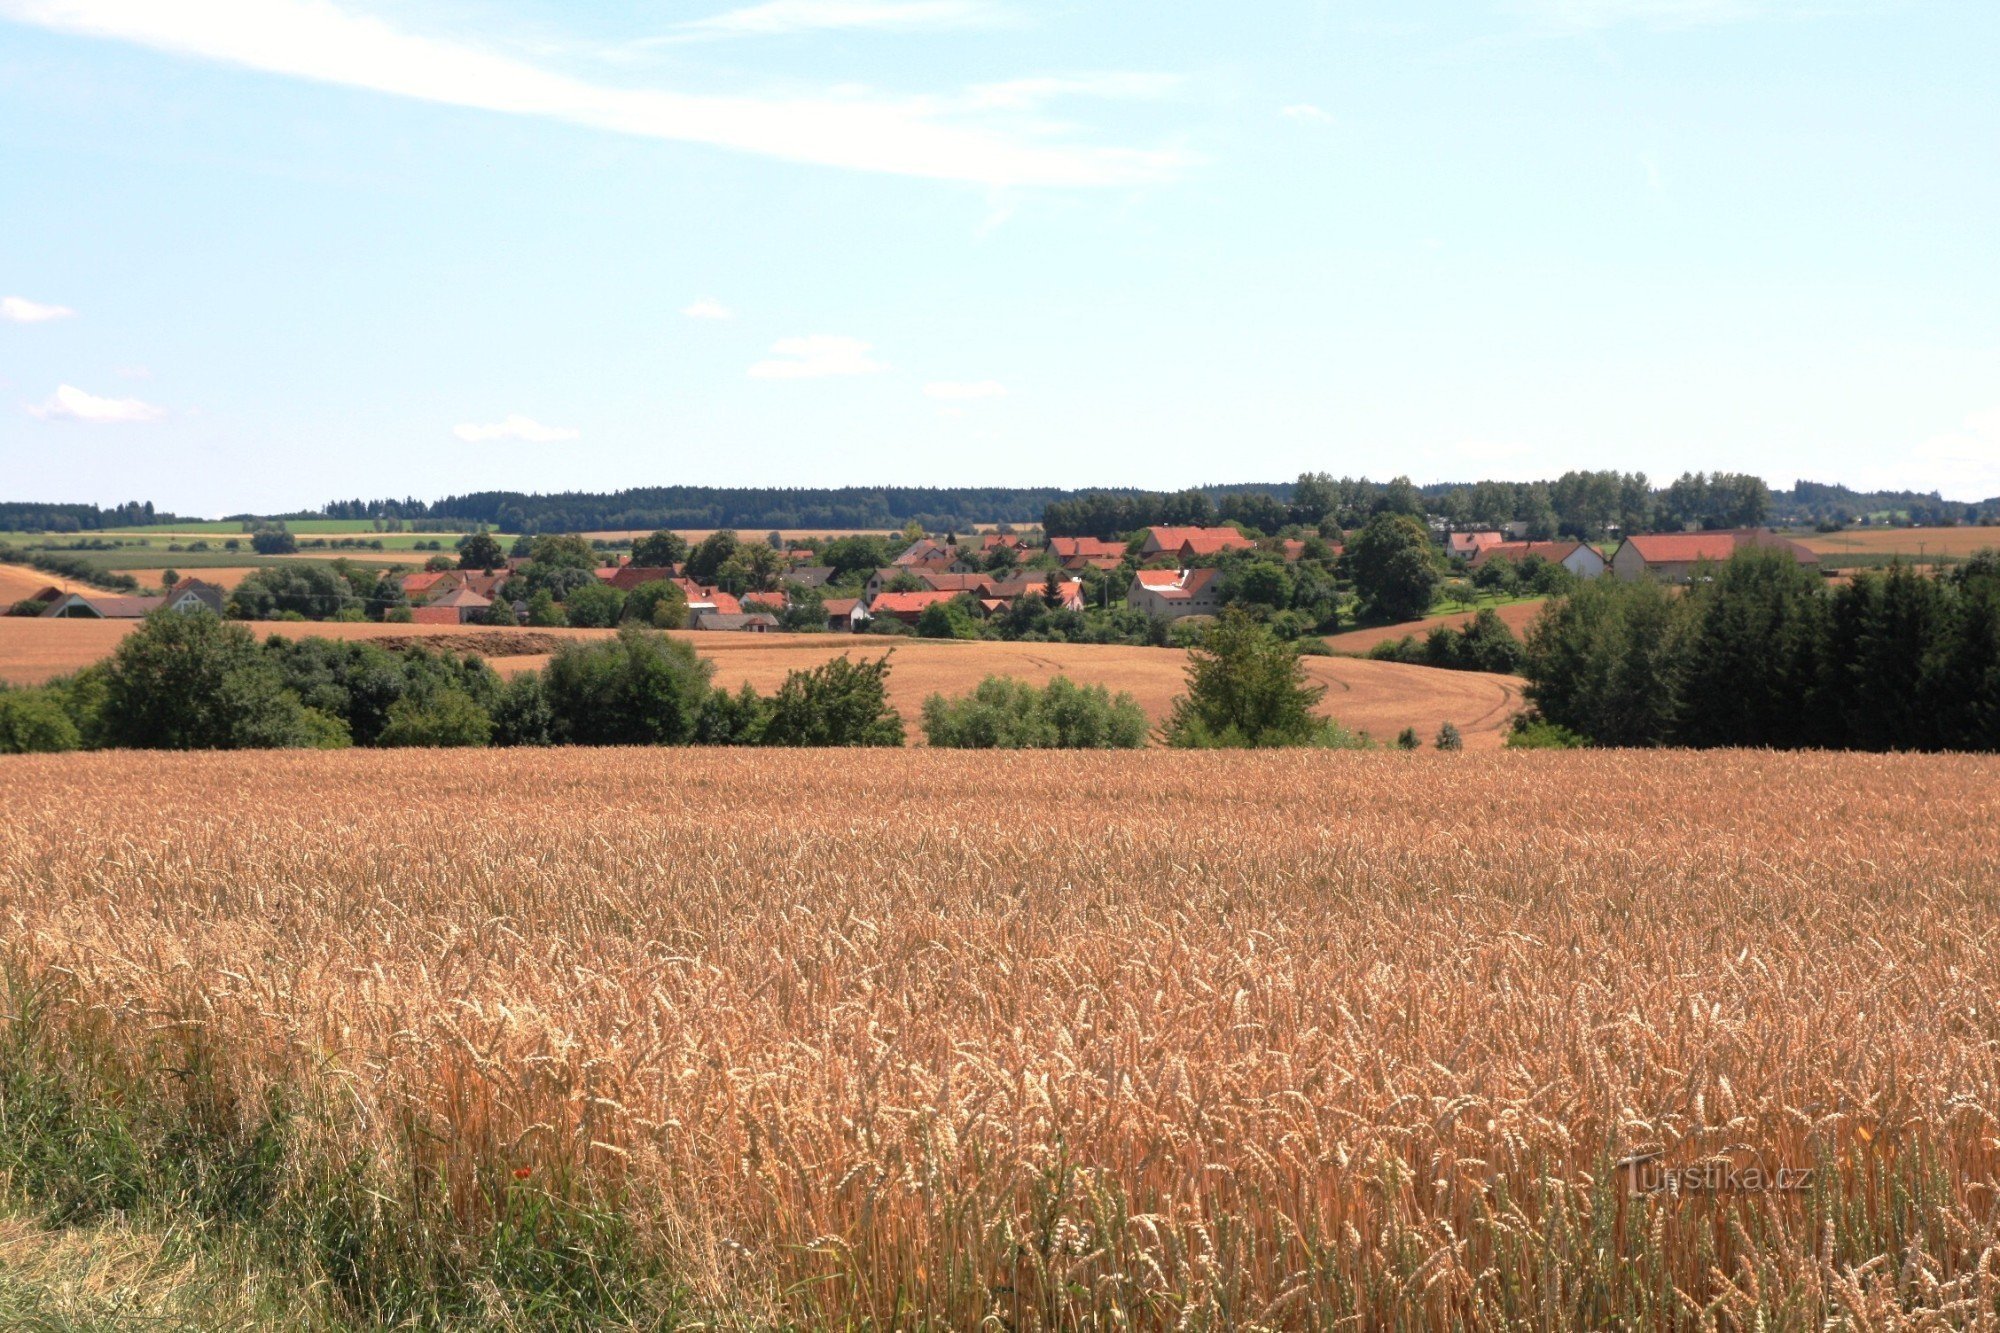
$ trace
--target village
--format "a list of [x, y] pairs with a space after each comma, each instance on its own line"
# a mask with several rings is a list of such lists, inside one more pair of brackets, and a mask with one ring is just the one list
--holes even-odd
[[[1121, 540], [999, 531], [910, 535], [887, 563], [859, 572], [820, 563], [831, 538], [766, 548], [733, 589], [692, 576], [687, 559], [654, 562], [628, 552], [597, 551], [588, 572], [594, 584], [655, 610], [664, 597], [671, 620], [649, 613], [654, 626], [708, 632], [925, 632], [925, 613], [948, 607], [950, 623], [1001, 617], [1027, 599], [1047, 610], [1080, 613], [1118, 606], [1162, 623], [1220, 614], [1231, 602], [1223, 575], [1246, 559], [1295, 567], [1308, 562], [1339, 571], [1346, 545], [1311, 535], [1263, 537], [1236, 525], [1196, 526], [1151, 525]], [[1820, 562], [1813, 548], [1764, 528], [1633, 535], [1613, 543], [1527, 540], [1526, 526], [1457, 532], [1432, 525], [1438, 569], [1492, 587], [1497, 566], [1562, 569], [1569, 577], [1689, 583], [1703, 564], [1722, 564], [1743, 548], [1777, 549], [1809, 568]], [[369, 617], [432, 625], [517, 625], [538, 623], [531, 578], [521, 577], [537, 563], [535, 540], [522, 538], [514, 553], [496, 557], [497, 541], [464, 539], [457, 556], [433, 556], [419, 569], [386, 568], [376, 578]], [[223, 585], [190, 575], [175, 578], [157, 593], [112, 594], [47, 585], [16, 606], [16, 613], [59, 619], [138, 619], [162, 608], [254, 619]], [[687, 549], [677, 537], [668, 549]], [[947, 623], [939, 611], [930, 625]]]

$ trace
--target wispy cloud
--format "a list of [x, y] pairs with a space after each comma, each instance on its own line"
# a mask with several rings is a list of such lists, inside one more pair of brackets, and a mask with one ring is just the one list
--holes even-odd
[[809, 335], [778, 340], [772, 347], [772, 358], [752, 364], [748, 372], [749, 377], [759, 379], [804, 379], [867, 375], [884, 372], [891, 367], [874, 359], [872, 345], [856, 338], [830, 335]]
[[715, 298], [701, 298], [682, 308], [681, 313], [688, 318], [707, 320], [727, 320], [734, 317], [734, 312]]
[[1298, 122], [1316, 124], [1330, 124], [1334, 119], [1332, 115], [1317, 105], [1301, 103], [1285, 107], [1280, 114], [1284, 117]]
[[129, 41], [157, 49], [279, 74], [439, 103], [556, 120], [642, 137], [704, 144], [828, 166], [1003, 186], [1088, 187], [1152, 182], [1177, 176], [1187, 162], [1177, 151], [1098, 146], [1061, 138], [1051, 128], [976, 115], [962, 98], [892, 98], [869, 93], [800, 96], [714, 95], [600, 85], [462, 40], [421, 36], [322, 0], [0, 0], [0, 16], [58, 31]]
[[1007, 393], [1005, 386], [994, 380], [977, 381], [936, 381], [924, 385], [924, 393], [930, 398], [950, 402], [960, 402], [1005, 397]]
[[1800, 18], [1828, 12], [1839, 0], [1511, 0], [1507, 8], [1547, 27], [1580, 32], [1631, 24], [1657, 28], [1686, 28], [1772, 18]]
[[502, 421], [490, 424], [463, 423], [454, 427], [453, 433], [459, 440], [469, 443], [504, 441], [531, 443], [548, 443], [574, 440], [580, 437], [580, 431], [574, 428], [548, 426], [520, 414], [510, 414]]
[[19, 323], [39, 323], [71, 317], [76, 312], [65, 306], [39, 303], [19, 296], [10, 295], [0, 299], [0, 318]]
[[726, 35], [771, 35], [830, 29], [867, 29], [891, 31], [947, 30], [990, 25], [1003, 21], [1002, 13], [975, 0], [770, 0], [683, 25], [689, 30]]
[[1037, 76], [971, 86], [959, 103], [968, 109], [1036, 110], [1057, 99], [1086, 98], [1101, 100], [1150, 100], [1169, 95], [1183, 83], [1182, 77], [1170, 73], [1130, 71], [1100, 71], [1059, 75]]
[[115, 399], [96, 396], [64, 383], [46, 401], [28, 407], [29, 414], [44, 420], [64, 419], [96, 424], [118, 424], [147, 422], [166, 416], [166, 409], [135, 399]]

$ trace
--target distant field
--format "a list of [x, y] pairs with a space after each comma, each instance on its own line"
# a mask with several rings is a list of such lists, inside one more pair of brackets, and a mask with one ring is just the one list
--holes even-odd
[[[472, 529], [469, 525], [458, 529], [432, 532], [377, 533], [371, 520], [286, 520], [284, 526], [296, 535], [362, 535], [412, 539], [445, 538], [449, 540]], [[197, 536], [207, 538], [216, 536], [247, 535], [241, 523], [233, 521], [194, 521], [176, 523], [170, 526], [142, 526], [101, 529], [87, 535], [168, 536]]]
[[102, 593], [86, 584], [43, 572], [27, 566], [0, 563], [0, 611], [53, 585], [65, 591], [88, 593]]
[[[681, 633], [716, 664], [716, 682], [733, 689], [746, 682], [767, 693], [781, 684], [787, 672], [846, 653], [869, 659], [894, 649], [890, 697], [913, 727], [923, 699], [932, 692], [967, 693], [990, 673], [1041, 681], [1059, 674], [1131, 693], [1155, 721], [1165, 718], [1171, 699], [1184, 689], [1185, 654], [1177, 650], [1113, 646], [888, 639], [873, 636]], [[1521, 683], [1515, 678], [1341, 658], [1308, 658], [1307, 671], [1328, 689], [1324, 710], [1348, 727], [1385, 741], [1409, 725], [1428, 741], [1446, 720], [1458, 725], [1469, 749], [1498, 748], [1520, 700]], [[606, 637], [611, 630], [508, 631], [478, 627], [270, 622], [250, 626], [259, 636], [450, 640], [487, 655], [503, 674], [540, 667], [560, 639]], [[129, 622], [0, 619], [0, 680], [32, 685], [103, 659], [131, 627]]]
[[1924, 528], [1879, 528], [1857, 529], [1836, 533], [1795, 533], [1792, 539], [1823, 555], [1930, 556], [1967, 556], [1988, 548], [2000, 549], [2000, 528], [1969, 526]]
[[[777, 530], [784, 539], [789, 541], [810, 538], [830, 538], [853, 535], [887, 536], [897, 533], [900, 529], [846, 529], [805, 528]], [[634, 541], [651, 535], [656, 529], [638, 529], [634, 530], [605, 530], [591, 531], [579, 534], [588, 540], [612, 542]], [[698, 542], [719, 529], [677, 529], [676, 534], [692, 542]], [[741, 537], [762, 540], [772, 529], [732, 528]]]
[[[1475, 611], [1429, 616], [1421, 620], [1355, 630], [1324, 637], [1325, 643], [1337, 653], [1364, 654], [1378, 644], [1414, 635], [1421, 638], [1438, 626], [1457, 628], [1469, 622], [1479, 613]], [[1523, 635], [1542, 610], [1543, 600], [1504, 604], [1495, 608], [1500, 618], [1518, 637]]]

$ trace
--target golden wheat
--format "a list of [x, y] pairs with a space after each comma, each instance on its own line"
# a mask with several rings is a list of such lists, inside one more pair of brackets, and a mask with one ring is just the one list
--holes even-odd
[[[1993, 759], [1729, 754], [1046, 754], [564, 751], [37, 757], [0, 763], [0, 904], [18, 970], [62, 980], [74, 1020], [129, 1050], [194, 1042], [245, 1107], [274, 1087], [317, 1100], [328, 1148], [365, 1144], [399, 1165], [382, 1194], [442, 1180], [456, 1220], [476, 1230], [496, 1171], [618, 1202], [711, 1309], [750, 1322], [1036, 1327], [1716, 1326], [1973, 1322], [1994, 1312], [2000, 1027], [2000, 767]], [[1621, 1162], [1655, 1152], [1672, 1169], [1713, 1161], [1818, 1169], [1808, 1190], [1629, 1194]]]

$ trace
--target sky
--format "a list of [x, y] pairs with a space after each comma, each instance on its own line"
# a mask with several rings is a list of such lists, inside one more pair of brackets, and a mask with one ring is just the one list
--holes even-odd
[[715, 0], [0, 0], [0, 500], [153, 502], [185, 515], [302, 509], [340, 498], [664, 485], [1181, 485], [1290, 478], [1305, 470], [1427, 481], [1551, 477], [1573, 468], [1738, 471], [1983, 499], [2000, 491], [2000, 5], [1984, 0]]

